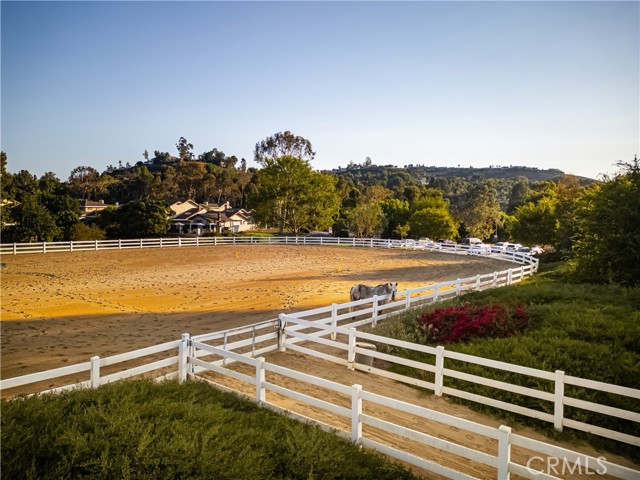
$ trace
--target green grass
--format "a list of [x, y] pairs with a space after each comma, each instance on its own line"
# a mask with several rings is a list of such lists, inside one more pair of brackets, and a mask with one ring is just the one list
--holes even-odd
[[226, 479], [233, 480], [304, 479], [419, 479], [397, 463], [318, 428], [259, 407], [254, 403], [231, 394], [221, 392], [202, 382], [171, 382], [157, 383], [145, 380], [120, 382], [103, 386], [95, 390], [82, 390], [2, 401], [1, 434], [2, 479], [92, 479], [96, 478], [141, 479]]
[[[530, 325], [522, 334], [507, 338], [483, 338], [465, 343], [446, 345], [447, 349], [472, 355], [549, 371], [562, 370], [568, 375], [634, 388], [640, 388], [640, 288], [627, 288], [610, 285], [598, 285], [572, 282], [561, 263], [548, 267], [530, 280], [514, 286], [472, 293], [446, 302], [405, 313], [388, 323], [379, 324], [376, 333], [424, 344], [424, 337], [416, 321], [420, 314], [446, 305], [469, 304], [475, 305], [490, 304], [523, 305], [532, 318]], [[629, 446], [567, 429], [561, 435], [548, 423], [509, 413], [477, 403], [454, 399], [477, 410], [494, 414], [513, 424], [527, 425], [544, 431], [551, 436], [567, 440], [584, 438], [595, 446], [613, 450], [639, 460], [638, 450]], [[504, 401], [550, 413], [554, 410], [551, 402], [526, 397], [453, 379], [445, 379], [445, 385]], [[445, 367], [546, 391], [553, 391], [553, 383], [513, 373], [446, 360]], [[564, 416], [640, 437], [640, 427], [637, 423], [566, 407]], [[570, 396], [640, 413], [640, 400], [607, 393], [566, 386], [565, 393]], [[433, 357], [395, 349], [394, 353], [418, 360], [433, 363]], [[409, 368], [399, 367], [393, 369], [404, 374], [419, 375]], [[432, 380], [433, 374], [421, 374], [424, 379]]]

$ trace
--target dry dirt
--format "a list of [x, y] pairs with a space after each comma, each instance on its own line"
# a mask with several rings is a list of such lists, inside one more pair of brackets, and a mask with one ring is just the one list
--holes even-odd
[[[1, 377], [6, 378], [86, 361], [95, 354], [103, 357], [177, 339], [185, 332], [195, 335], [276, 318], [280, 314], [349, 301], [348, 292], [354, 283], [399, 282], [399, 290], [509, 268], [507, 263], [492, 259], [417, 251], [341, 247], [289, 246], [219, 246], [21, 255], [3, 257], [1, 305]], [[500, 421], [407, 386], [294, 353], [280, 353], [268, 357], [270, 361], [349, 385], [359, 383], [376, 392], [492, 426], [499, 426]], [[452, 438], [464, 445], [496, 454], [494, 442], [452, 428], [413, 419], [409, 416], [384, 413], [384, 418], [415, 426], [441, 438]], [[335, 416], [273, 394], [268, 399], [336, 427], [342, 426]], [[463, 459], [437, 451], [431, 453], [442, 464], [487, 478], [493, 470], [475, 470]], [[423, 449], [381, 431], [370, 433], [392, 445], [401, 443], [405, 449]], [[348, 399], [308, 386], [307, 390], [335, 403], [348, 405]], [[538, 433], [514, 428], [515, 432], [543, 439]], [[607, 460], [629, 465], [625, 460], [606, 453]], [[584, 446], [581, 450], [597, 457], [602, 454]], [[514, 453], [523, 459], [527, 452]]]
[[18, 255], [3, 257], [0, 319], [2, 331], [1, 356], [1, 377], [7, 378], [84, 361], [95, 355], [103, 357], [177, 339], [184, 333], [196, 335], [275, 318], [280, 314], [349, 301], [349, 290], [354, 283], [374, 284], [396, 280], [402, 289], [508, 268], [508, 263], [495, 260], [418, 251], [339, 247], [293, 246], [245, 246], [198, 247]]

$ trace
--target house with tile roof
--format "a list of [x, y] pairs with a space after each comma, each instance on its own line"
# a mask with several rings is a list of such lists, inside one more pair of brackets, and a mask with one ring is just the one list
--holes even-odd
[[215, 204], [205, 205], [201, 205], [191, 200], [184, 202], [177, 202], [170, 206], [172, 213], [171, 225], [171, 230], [179, 234], [186, 233], [195, 233], [197, 236], [206, 233], [227, 231], [240, 232], [252, 229], [256, 227], [255, 223], [252, 218], [250, 212], [244, 209], [231, 209], [229, 202], [221, 205]]

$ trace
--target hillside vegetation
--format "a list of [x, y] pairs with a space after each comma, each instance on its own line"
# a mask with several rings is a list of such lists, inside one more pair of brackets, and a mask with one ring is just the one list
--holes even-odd
[[[514, 286], [472, 293], [446, 302], [405, 313], [391, 322], [379, 325], [377, 333], [418, 343], [434, 345], [429, 340], [431, 332], [421, 327], [420, 319], [425, 314], [439, 309], [446, 313], [449, 306], [464, 305], [470, 310], [475, 306], [498, 305], [508, 310], [524, 312], [528, 318], [527, 325], [517, 333], [511, 332], [510, 336], [501, 336], [504, 330], [499, 328], [485, 329], [478, 335], [463, 335], [458, 332], [457, 337], [467, 340], [446, 344], [447, 349], [472, 355], [548, 371], [562, 370], [568, 375], [634, 388], [640, 386], [640, 288], [578, 283], [571, 280], [562, 264], [556, 264], [521, 284]], [[566, 439], [577, 438], [585, 439], [596, 445], [622, 452], [636, 459], [640, 458], [637, 449], [567, 429], [560, 434], [553, 429], [553, 425], [502, 411], [476, 403], [467, 402], [472, 408], [497, 415], [512, 423], [526, 424], [543, 430], [549, 435]], [[453, 379], [447, 379], [445, 385], [552, 414], [553, 406], [550, 402], [522, 396]], [[468, 365], [454, 361], [447, 361], [446, 367], [544, 391], [553, 391], [553, 383], [509, 372]], [[568, 417], [640, 437], [640, 426], [632, 422], [567, 407], [564, 413]], [[566, 387], [565, 393], [570, 396], [640, 413], [640, 400], [574, 387]], [[393, 353], [432, 363], [434, 357], [396, 349]], [[405, 374], [414, 375], [418, 374], [409, 369], [399, 368]], [[468, 327], [478, 333], [477, 324], [467, 323]]]

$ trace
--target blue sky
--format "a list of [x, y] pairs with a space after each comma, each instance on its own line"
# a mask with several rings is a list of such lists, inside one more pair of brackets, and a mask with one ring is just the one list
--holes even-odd
[[11, 173], [25, 169], [38, 176], [49, 170], [65, 181], [74, 167], [87, 164], [102, 171], [109, 165], [139, 162], [145, 149], [175, 152], [181, 135], [194, 144], [196, 154], [215, 148], [251, 162], [254, 143], [287, 129], [310, 140], [317, 154], [311, 166], [324, 170], [371, 158], [375, 164], [456, 166], [523, 165], [541, 168], [560, 168], [566, 172], [596, 178], [599, 174], [615, 172], [615, 161], [631, 161], [640, 150], [640, 2], [25, 2], [1, 2], [1, 142]]

